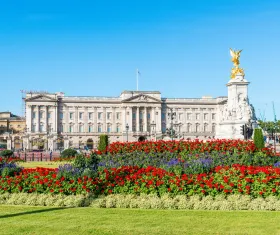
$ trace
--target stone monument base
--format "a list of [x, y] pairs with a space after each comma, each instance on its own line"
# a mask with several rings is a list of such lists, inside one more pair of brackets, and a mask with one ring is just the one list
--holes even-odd
[[242, 126], [246, 124], [246, 121], [224, 121], [224, 122], [219, 124], [219, 127], [216, 133], [216, 136], [214, 136], [218, 139], [244, 139], [244, 137], [242, 134]]

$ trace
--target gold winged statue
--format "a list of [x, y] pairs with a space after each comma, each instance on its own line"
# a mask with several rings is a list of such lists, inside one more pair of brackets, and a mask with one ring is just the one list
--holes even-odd
[[231, 78], [234, 79], [238, 73], [239, 74], [240, 74], [244, 76], [244, 71], [241, 67], [240, 69], [239, 66], [240, 62], [239, 64], [240, 52], [241, 54], [242, 50], [237, 50], [235, 51], [230, 48], [230, 54], [232, 58], [231, 59], [231, 60], [233, 63], [235, 67], [233, 69], [232, 67], [231, 74]]

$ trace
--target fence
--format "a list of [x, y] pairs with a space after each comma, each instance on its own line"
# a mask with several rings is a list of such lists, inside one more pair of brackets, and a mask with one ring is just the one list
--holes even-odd
[[32, 152], [26, 153], [22, 152], [16, 153], [18, 152], [14, 152], [14, 157], [17, 157], [25, 161], [50, 161], [54, 159], [54, 158], [58, 158], [60, 155], [59, 153], [55, 152], [52, 153], [52, 154], [45, 152]]

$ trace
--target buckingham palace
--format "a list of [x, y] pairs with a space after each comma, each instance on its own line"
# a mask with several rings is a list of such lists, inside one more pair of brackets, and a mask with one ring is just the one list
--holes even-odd
[[248, 95], [248, 84], [243, 75], [239, 74], [228, 82], [228, 96], [224, 96], [215, 98], [205, 96], [201, 98], [166, 98], [161, 96], [161, 92], [157, 91], [124, 91], [117, 97], [73, 96], [65, 96], [63, 92], [51, 93], [30, 93], [26, 94], [25, 102], [26, 110], [26, 132], [23, 138], [23, 142], [25, 149], [32, 149], [35, 143], [42, 142], [41, 147], [52, 150], [71, 147], [80, 148], [87, 146], [90, 148], [97, 145], [100, 134], [108, 134], [110, 142], [121, 141], [128, 141], [168, 139], [192, 139], [197, 138], [201, 139], [214, 138], [242, 138], [239, 131], [242, 124], [247, 123], [253, 118], [252, 105], [249, 104]]
[[[71, 147], [76, 148], [92, 148], [97, 146], [101, 134], [107, 134], [110, 142], [117, 142], [168, 139], [207, 139], [211, 138], [244, 139], [241, 129], [245, 125], [253, 128], [256, 123], [256, 119], [253, 105], [249, 102], [248, 89], [249, 82], [245, 78], [244, 70], [239, 65], [239, 58], [242, 50], [236, 51], [230, 49], [231, 60], [234, 66], [231, 70], [230, 79], [226, 85], [228, 95], [214, 98], [205, 95], [200, 98], [170, 98], [162, 97], [160, 91], [124, 91], [117, 97], [77, 96], [67, 96], [62, 92], [51, 93], [29, 92], [24, 99], [25, 105], [26, 128], [22, 140], [23, 148], [29, 150], [35, 147], [50, 150], [54, 150]], [[8, 149], [13, 146], [11, 138], [7, 143]]]

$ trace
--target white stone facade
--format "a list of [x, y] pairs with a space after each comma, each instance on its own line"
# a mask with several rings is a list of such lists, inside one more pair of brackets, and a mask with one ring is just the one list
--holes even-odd
[[[54, 150], [60, 146], [66, 148], [71, 147], [82, 148], [92, 141], [95, 148], [99, 139], [100, 134], [108, 134], [110, 142], [121, 141], [137, 141], [140, 136], [144, 136], [147, 139], [160, 139], [164, 138], [167, 128], [173, 126], [173, 130], [178, 134], [176, 138], [207, 138], [211, 137], [230, 138], [243, 138], [240, 135], [240, 126], [252, 118], [252, 111], [248, 102], [247, 87], [249, 83], [243, 78], [232, 79], [228, 84], [228, 97], [220, 97], [216, 98], [204, 97], [198, 99], [182, 98], [174, 99], [161, 97], [161, 93], [157, 91], [123, 91], [119, 97], [84, 97], [66, 96], [62, 93], [48, 94], [27, 94], [25, 99], [26, 107], [26, 123], [27, 131], [23, 143], [25, 149], [33, 149], [32, 141], [40, 139], [44, 139], [44, 148]], [[171, 121], [171, 113], [176, 113]]]

